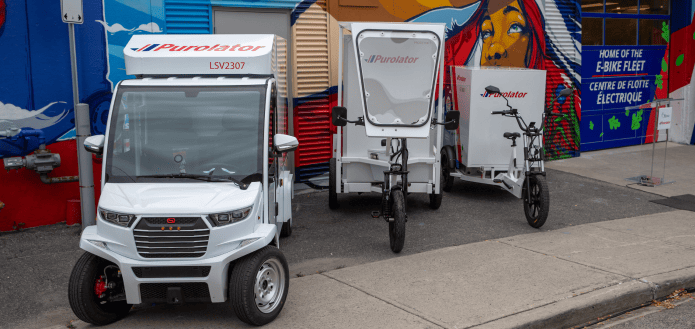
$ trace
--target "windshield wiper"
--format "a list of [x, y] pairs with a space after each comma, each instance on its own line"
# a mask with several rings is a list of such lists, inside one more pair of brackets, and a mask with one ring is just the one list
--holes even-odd
[[242, 182], [236, 179], [231, 176], [215, 176], [195, 174], [180, 173], [178, 174], [169, 174], [147, 175], [136, 176], [138, 177], [157, 178], [186, 178], [206, 181], [211, 182], [224, 182], [228, 181], [236, 184], [242, 190], [246, 190], [249, 185]]

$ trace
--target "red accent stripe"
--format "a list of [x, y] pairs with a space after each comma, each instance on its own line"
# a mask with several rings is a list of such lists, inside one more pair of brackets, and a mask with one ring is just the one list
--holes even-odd
[[137, 50], [138, 52], [141, 51], [151, 45], [152, 44], [147, 44], [147, 45]]
[[648, 73], [640, 73], [638, 74], [624, 74], [606, 75], [593, 75], [592, 78], [597, 77], [620, 77], [633, 76], [637, 76], [648, 75]]

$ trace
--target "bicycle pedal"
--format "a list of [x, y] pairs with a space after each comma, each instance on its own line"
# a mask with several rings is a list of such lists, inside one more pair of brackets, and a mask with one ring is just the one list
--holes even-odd
[[379, 218], [380, 216], [380, 212], [378, 211], [372, 211], [371, 214], [372, 218]]
[[501, 183], [504, 182], [500, 179], [493, 179], [493, 182], [496, 183]]

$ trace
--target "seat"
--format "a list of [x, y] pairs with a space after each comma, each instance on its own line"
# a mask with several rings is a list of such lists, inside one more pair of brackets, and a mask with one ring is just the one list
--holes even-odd
[[516, 132], [510, 133], [512, 132], [505, 132], [503, 136], [508, 139], [515, 139], [520, 137], [521, 136], [520, 133]]

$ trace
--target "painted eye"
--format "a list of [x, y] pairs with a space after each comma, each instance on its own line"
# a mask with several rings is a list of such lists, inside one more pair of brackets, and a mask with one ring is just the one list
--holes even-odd
[[508, 31], [508, 34], [517, 33], [522, 33], [524, 29], [523, 25], [517, 24], [516, 23], [511, 25]]
[[484, 30], [483, 32], [482, 30], [481, 36], [483, 40], [485, 40], [490, 37], [492, 36], [492, 32], [489, 30]]

